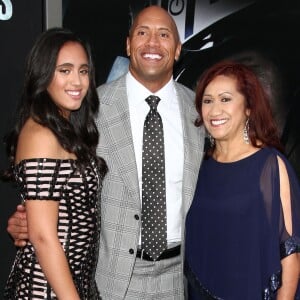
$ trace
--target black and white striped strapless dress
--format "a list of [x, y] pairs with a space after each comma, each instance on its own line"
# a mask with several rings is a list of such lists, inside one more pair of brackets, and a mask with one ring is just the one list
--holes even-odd
[[[100, 298], [95, 281], [95, 273], [98, 255], [100, 224], [100, 190], [102, 182], [99, 172], [94, 162], [81, 173], [76, 167], [76, 160], [69, 159], [65, 160], [44, 158], [30, 159], [21, 161], [15, 168], [15, 173], [22, 199], [53, 201], [59, 201], [58, 232], [59, 239], [64, 250], [69, 263], [73, 278], [81, 298], [91, 300]], [[33, 246], [29, 241], [26, 246], [18, 250], [5, 288], [4, 299], [58, 299], [46, 279], [37, 260]]]

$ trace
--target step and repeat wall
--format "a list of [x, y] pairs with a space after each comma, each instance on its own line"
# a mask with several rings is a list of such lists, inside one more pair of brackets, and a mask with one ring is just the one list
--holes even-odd
[[[125, 50], [127, 32], [133, 17], [142, 8], [150, 4], [156, 4], [166, 8], [176, 21], [183, 45], [181, 56], [174, 69], [174, 79], [193, 89], [201, 73], [213, 63], [225, 58], [233, 58], [252, 66], [259, 76], [271, 98], [274, 111], [280, 129], [282, 141], [286, 147], [286, 152], [300, 179], [300, 123], [300, 118], [297, 117], [300, 103], [300, 78], [298, 72], [300, 65], [300, 33], [300, 4], [298, 0], [261, 0], [257, 1], [245, 0], [134, 0], [91, 0], [87, 1], [75, 0], [51, 0], [47, 1], [25, 0], [0, 0], [0, 78], [1, 94], [0, 139], [8, 131], [11, 125], [13, 113], [21, 91], [25, 58], [35, 39], [44, 29], [60, 23], [65, 27], [70, 28], [91, 44], [96, 66], [96, 80], [98, 85], [124, 74], [128, 69], [128, 61]], [[12, 185], [0, 182], [0, 248], [0, 263], [1, 267], [0, 282], [0, 298], [16, 249], [6, 231], [8, 217], [12, 214], [19, 200], [16, 191]], [[4, 167], [6, 163], [5, 149], [0, 144], [0, 168]], [[55, 3], [57, 10], [49, 14], [49, 4]]]
[[140, 9], [151, 4], [160, 5], [169, 11], [177, 24], [182, 44], [182, 54], [174, 69], [174, 79], [193, 89], [201, 73], [210, 65], [220, 60], [227, 58], [235, 59], [251, 66], [259, 76], [266, 90], [270, 95], [272, 107], [280, 130], [282, 142], [285, 146], [287, 155], [300, 178], [300, 136], [299, 132], [300, 120], [297, 116], [300, 104], [299, 97], [300, 80], [298, 74], [300, 63], [299, 49], [300, 36], [299, 32], [300, 24], [300, 0], [294, 0], [285, 1], [279, 0], [158, 0], [90, 1], [84, 4], [74, 0], [65, 0], [63, 25], [72, 29], [88, 39], [93, 47], [96, 64], [97, 85], [116, 78], [128, 70], [128, 61], [125, 50], [125, 42], [129, 27], [132, 19]]
[[[24, 1], [16, 0], [2, 0], [0, 3], [0, 88], [1, 92], [0, 101], [1, 105], [0, 114], [0, 163], [1, 169], [5, 167], [7, 162], [5, 150], [2, 143], [2, 139], [6, 132], [11, 128], [13, 114], [21, 93], [25, 58], [37, 35], [41, 33], [44, 28], [44, 1], [28, 0]], [[20, 201], [12, 184], [0, 182], [0, 264], [1, 268], [0, 277], [0, 299], [2, 299], [3, 288], [12, 262], [15, 255], [15, 248], [12, 241], [6, 232], [7, 220], [11, 213], [15, 210], [16, 206]]]

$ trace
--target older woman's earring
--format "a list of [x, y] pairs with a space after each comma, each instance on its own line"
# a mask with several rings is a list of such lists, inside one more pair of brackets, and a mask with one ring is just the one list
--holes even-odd
[[245, 126], [243, 130], [243, 138], [245, 143], [248, 144], [249, 144], [249, 117], [246, 121]]
[[214, 147], [215, 143], [215, 139], [209, 134], [208, 133], [208, 137], [210, 144], [211, 147]]

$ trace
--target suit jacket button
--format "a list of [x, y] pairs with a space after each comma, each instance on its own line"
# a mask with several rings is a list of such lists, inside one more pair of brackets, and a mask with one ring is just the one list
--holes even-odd
[[131, 247], [131, 249], [129, 249], [129, 253], [132, 254], [134, 253], [134, 251]]
[[139, 220], [139, 215], [137, 214], [135, 214], [134, 217], [136, 220]]

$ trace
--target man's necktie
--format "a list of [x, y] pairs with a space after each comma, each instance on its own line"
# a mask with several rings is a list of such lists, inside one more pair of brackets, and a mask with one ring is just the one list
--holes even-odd
[[146, 100], [150, 107], [150, 110], [146, 117], [144, 125], [143, 144], [142, 167], [142, 234], [141, 232], [142, 249], [155, 261], [167, 247], [166, 197], [165, 188], [165, 170], [164, 147], [164, 143], [163, 126], [161, 118], [157, 110], [157, 105], [161, 98], [151, 95]]

